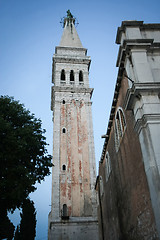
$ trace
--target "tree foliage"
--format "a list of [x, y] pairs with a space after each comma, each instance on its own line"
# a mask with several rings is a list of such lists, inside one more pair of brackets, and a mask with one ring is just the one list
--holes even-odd
[[10, 220], [7, 215], [7, 210], [5, 209], [1, 206], [0, 213], [0, 239], [6, 239], [10, 240], [13, 239], [14, 232], [15, 228], [13, 224]]
[[28, 195], [36, 189], [34, 185], [37, 182], [39, 182], [44, 179], [44, 177], [50, 174], [51, 161], [51, 157], [49, 154], [48, 156], [46, 139], [44, 135], [45, 131], [41, 127], [41, 120], [37, 119], [30, 111], [25, 109], [24, 105], [15, 100], [11, 97], [5, 96], [1, 96], [0, 99], [0, 194], [0, 201], [1, 207], [10, 211], [14, 211], [18, 207], [22, 205], [24, 199], [26, 199]]
[[33, 201], [29, 200], [31, 199], [25, 199], [22, 206], [22, 213], [20, 214], [21, 218], [20, 226], [17, 226], [17, 228], [15, 234], [14, 240], [30, 240], [34, 240], [36, 235], [36, 213]]

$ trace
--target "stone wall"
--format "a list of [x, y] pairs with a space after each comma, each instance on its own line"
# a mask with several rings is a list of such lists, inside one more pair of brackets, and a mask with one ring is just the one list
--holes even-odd
[[70, 219], [70, 221], [69, 222], [65, 221], [52, 222], [50, 226], [49, 237], [49, 239], [62, 240], [95, 240], [99, 239], [98, 232], [98, 224], [96, 219], [87, 218], [83, 219], [82, 218], [79, 218], [75, 219]]
[[[124, 133], [117, 151], [116, 152], [115, 131], [115, 121], [114, 119], [106, 151], [109, 153], [111, 164], [111, 171], [109, 177], [106, 182], [106, 163], [105, 156], [99, 165], [99, 177], [102, 177], [103, 187], [103, 193], [100, 194], [100, 199], [102, 207], [102, 218], [101, 222], [103, 222], [103, 239], [110, 240], [124, 239], [129, 240], [133, 239], [138, 240], [158, 239], [156, 229], [154, 216], [151, 203], [148, 185], [146, 177], [138, 134], [135, 132], [134, 127], [135, 121], [133, 113], [131, 110], [124, 110], [124, 114], [126, 123], [126, 127]], [[128, 83], [127, 78], [124, 77], [121, 83], [121, 87], [119, 93], [119, 97], [117, 101], [116, 110], [121, 106], [123, 110], [124, 101], [128, 87]], [[98, 188], [101, 188], [100, 184]]]

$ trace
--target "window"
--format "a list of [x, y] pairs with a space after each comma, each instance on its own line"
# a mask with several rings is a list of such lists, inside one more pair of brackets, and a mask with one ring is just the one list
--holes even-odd
[[65, 204], [63, 204], [63, 215], [64, 217], [68, 216], [68, 212], [67, 205]]
[[62, 213], [62, 219], [64, 220], [68, 220], [69, 218], [68, 213], [68, 209], [67, 204], [63, 204]]
[[62, 166], [62, 170], [65, 171], [66, 169], [66, 165], [64, 163]]
[[79, 83], [82, 84], [83, 84], [83, 75], [82, 71], [79, 71]]
[[106, 182], [108, 181], [111, 171], [111, 165], [109, 153], [107, 151], [105, 159], [105, 168]]
[[70, 83], [73, 84], [74, 82], [74, 71], [72, 69], [70, 72]]
[[124, 134], [126, 127], [126, 122], [123, 110], [121, 109], [123, 108], [118, 108], [118, 109], [115, 116], [115, 138], [116, 150], [118, 151], [119, 146], [122, 138]]
[[64, 84], [65, 80], [65, 71], [66, 70], [62, 69], [61, 74], [61, 82], [63, 82]]
[[64, 127], [62, 130], [62, 133], [66, 133], [66, 129]]
[[103, 179], [101, 175], [99, 179], [100, 179], [100, 196], [102, 197], [104, 193], [103, 183]]

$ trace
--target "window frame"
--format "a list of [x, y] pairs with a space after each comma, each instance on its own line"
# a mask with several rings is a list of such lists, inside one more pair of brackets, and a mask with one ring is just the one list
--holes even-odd
[[75, 82], [75, 77], [74, 70], [71, 70], [70, 73], [70, 84], [74, 84]]
[[115, 141], [116, 151], [118, 151], [120, 144], [125, 132], [126, 128], [126, 120], [124, 112], [122, 108], [120, 107], [118, 107], [118, 108], [115, 115]]
[[83, 71], [81, 69], [79, 72], [79, 84], [82, 85], [84, 84], [83, 73]]
[[104, 185], [102, 176], [99, 176], [99, 183], [100, 189], [100, 193], [101, 199], [104, 194]]
[[65, 164], [63, 164], [62, 167], [62, 171], [65, 172], [66, 170], [67, 169]]
[[[65, 84], [66, 80], [66, 76], [65, 71], [63, 68], [61, 71], [60, 80], [62, 84]], [[64, 76], [64, 79], [62, 79], [62, 76]]]
[[65, 134], [66, 132], [66, 128], [64, 126], [62, 129], [62, 134]]
[[110, 156], [108, 151], [107, 150], [105, 157], [105, 170], [106, 182], [107, 182], [110, 176], [112, 170], [111, 165], [111, 161]]

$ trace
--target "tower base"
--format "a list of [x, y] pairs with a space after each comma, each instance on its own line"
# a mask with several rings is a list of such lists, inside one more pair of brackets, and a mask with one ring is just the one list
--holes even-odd
[[98, 230], [98, 223], [97, 219], [90, 217], [71, 217], [67, 220], [61, 220], [63, 219], [55, 220], [51, 220], [49, 216], [49, 223], [48, 236], [48, 240], [93, 240], [97, 240], [99, 239]]

